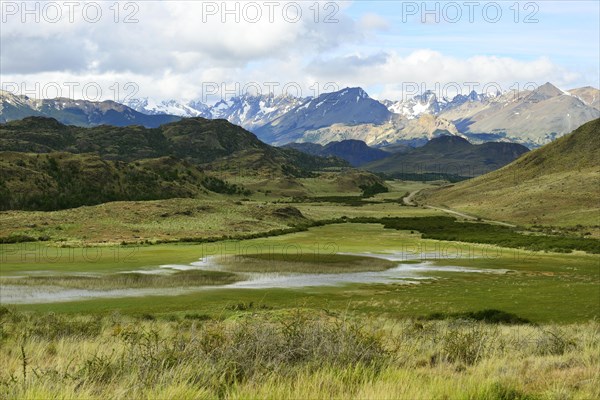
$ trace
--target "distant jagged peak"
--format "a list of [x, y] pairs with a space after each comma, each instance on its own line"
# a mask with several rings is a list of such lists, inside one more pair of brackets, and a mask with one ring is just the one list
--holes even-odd
[[433, 90], [429, 89], [425, 90], [422, 94], [414, 96], [414, 99], [418, 100], [422, 103], [430, 103], [438, 100], [438, 98], [436, 94]]
[[36, 104], [41, 104], [44, 99], [38, 99], [22, 94], [16, 94], [10, 91], [0, 90], [0, 100], [5, 101], [9, 103], [14, 103], [32, 106]]
[[598, 91], [599, 89], [593, 86], [587, 85], [588, 86], [584, 86], [576, 88], [569, 89], [568, 92], [582, 90], [587, 90]]
[[362, 99], [370, 99], [370, 97], [365, 90], [360, 87], [346, 87], [342, 89], [334, 92], [328, 92], [321, 95], [318, 97], [325, 96], [330, 96], [343, 97], [341, 96], [356, 97]]
[[10, 97], [15, 96], [14, 94], [8, 91], [7, 91], [0, 89], [0, 97]]
[[568, 95], [570, 94], [560, 89], [549, 82], [542, 85], [531, 91], [531, 93], [527, 96], [526, 100], [540, 101], [559, 96], [564, 95]]

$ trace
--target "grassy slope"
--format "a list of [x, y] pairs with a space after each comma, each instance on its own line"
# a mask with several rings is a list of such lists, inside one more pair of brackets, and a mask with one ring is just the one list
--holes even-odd
[[600, 199], [600, 120], [594, 120], [582, 126], [573, 132], [537, 150], [530, 152], [504, 168], [453, 186], [432, 191], [426, 194], [426, 203], [444, 205], [464, 211], [494, 219], [525, 224], [572, 226], [579, 224], [598, 228], [599, 223]]
[[[185, 237], [215, 237], [264, 232], [288, 227], [299, 222], [293, 215], [287, 218], [275, 210], [290, 206], [299, 209], [306, 218], [316, 220], [333, 218], [361, 216], [382, 217], [393, 215], [413, 216], [442, 214], [438, 211], [409, 207], [401, 207], [396, 203], [371, 203], [356, 207], [327, 202], [288, 204], [277, 204], [281, 199], [272, 197], [284, 192], [289, 195], [302, 195], [308, 193], [313, 196], [344, 195], [360, 196], [360, 190], [355, 185], [369, 182], [374, 176], [353, 169], [339, 173], [326, 173], [316, 178], [288, 178], [288, 189], [277, 187], [278, 181], [241, 177], [228, 181], [256, 191], [247, 200], [239, 201], [226, 196], [213, 193], [192, 199], [171, 199], [151, 201], [118, 201], [103, 204], [49, 212], [31, 211], [0, 211], [0, 238], [23, 235], [35, 238], [46, 237], [51, 241], [69, 245], [113, 244], [162, 240], [174, 240]], [[425, 184], [409, 182], [389, 182], [390, 192], [378, 195], [368, 200], [398, 199], [407, 192], [430, 186]]]
[[63, 245], [138, 243], [147, 241], [166, 240], [174, 240], [187, 237], [219, 237], [225, 235], [237, 235], [262, 232], [289, 227], [298, 222], [297, 218], [276, 213], [283, 206], [274, 204], [266, 205], [261, 203], [232, 201], [224, 196], [214, 195], [203, 199], [174, 199], [138, 202], [113, 202], [104, 204], [50, 212], [30, 211], [8, 211], [0, 213], [0, 237], [10, 237], [16, 235], [23, 235], [35, 238], [43, 237]]

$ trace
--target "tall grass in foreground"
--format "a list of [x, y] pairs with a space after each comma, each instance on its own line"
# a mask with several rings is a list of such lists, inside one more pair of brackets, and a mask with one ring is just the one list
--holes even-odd
[[469, 320], [415, 321], [361, 320], [298, 310], [284, 313], [241, 314], [228, 320], [214, 320], [192, 314], [185, 318], [172, 315], [156, 321], [149, 316], [138, 319], [116, 315], [109, 317], [66, 316], [51, 314], [26, 314], [3, 308], [1, 312], [0, 398], [245, 398], [386, 398], [393, 399], [470, 398], [474, 399], [599, 398], [600, 326], [596, 321], [573, 325], [495, 325]]

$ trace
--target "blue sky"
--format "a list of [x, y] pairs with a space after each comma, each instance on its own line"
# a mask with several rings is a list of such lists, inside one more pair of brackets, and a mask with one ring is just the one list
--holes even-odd
[[[481, 87], [494, 82], [506, 91], [515, 85], [551, 82], [564, 89], [589, 85], [600, 87], [600, 1], [517, 1], [477, 2], [471, 23], [465, 2], [425, 2], [426, 10], [439, 10], [439, 22], [431, 12], [423, 22], [423, 2], [377, 1], [319, 2], [301, 1], [302, 18], [292, 23], [276, 11], [272, 22], [265, 19], [265, 2], [256, 2], [264, 17], [254, 23], [248, 22], [240, 12], [247, 2], [228, 2], [238, 9], [242, 20], [235, 22], [231, 15], [223, 17], [220, 1], [121, 2], [118, 22], [110, 8], [114, 2], [102, 2], [102, 18], [91, 23], [75, 13], [73, 23], [64, 18], [57, 22], [22, 20], [19, 11], [4, 12], [0, 34], [0, 80], [4, 89], [24, 88], [34, 97], [52, 97], [54, 91], [42, 90], [49, 85], [63, 87], [70, 82], [96, 84], [103, 89], [100, 97], [118, 100], [132, 93], [108, 89], [116, 87], [122, 89], [129, 83], [135, 84], [135, 96], [159, 99], [200, 99], [209, 88], [220, 87], [211, 99], [236, 90], [241, 91], [249, 83], [258, 83], [265, 92], [274, 81], [279, 85], [274, 92], [290, 86], [300, 87], [303, 95], [311, 95], [336, 87], [361, 86], [376, 98], [399, 98], [406, 83], [418, 83], [426, 87], [450, 83], [478, 82]], [[136, 23], [123, 23], [124, 15], [133, 10]], [[337, 23], [324, 23], [323, 18], [334, 10]], [[503, 15], [493, 24], [496, 4]], [[524, 18], [533, 12], [536, 23], [525, 23]], [[315, 6], [319, 11], [319, 21], [314, 21]], [[80, 91], [71, 97], [90, 97]], [[515, 3], [520, 11], [515, 23]], [[290, 2], [278, 2], [280, 9]], [[135, 9], [124, 8], [133, 2]], [[444, 21], [444, 15], [456, 22]]]
[[[588, 64], [598, 68], [600, 37], [599, 23], [600, 15], [600, 1], [542, 1], [532, 2], [538, 7], [526, 6], [529, 2], [518, 2], [520, 6], [519, 23], [515, 23], [514, 1], [495, 2], [502, 8], [502, 16], [497, 23], [487, 22], [483, 17], [483, 6], [487, 2], [478, 2], [483, 5], [474, 9], [474, 22], [468, 22], [468, 8], [463, 5], [459, 8], [463, 13], [456, 23], [446, 22], [441, 17], [439, 23], [420, 23], [425, 9], [434, 10], [437, 3], [442, 17], [443, 2], [427, 2], [424, 8], [421, 2], [416, 3], [419, 9], [416, 15], [402, 12], [404, 2], [394, 1], [357, 1], [350, 5], [348, 12], [356, 18], [368, 12], [375, 12], [390, 21], [389, 31], [381, 36], [385, 39], [380, 45], [407, 50], [426, 47], [445, 52], [451, 52], [458, 57], [466, 57], [479, 54], [501, 55], [524, 59], [542, 56], [548, 56], [562, 62], [574, 61], [574, 65]], [[525, 23], [526, 17], [539, 21]], [[490, 17], [493, 17], [493, 9], [489, 8]], [[455, 2], [460, 5], [465, 2]]]

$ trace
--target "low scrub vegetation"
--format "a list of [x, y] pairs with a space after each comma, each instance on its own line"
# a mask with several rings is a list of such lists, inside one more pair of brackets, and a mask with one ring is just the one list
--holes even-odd
[[360, 196], [312, 196], [314, 197], [306, 196], [301, 197], [293, 197], [291, 203], [330, 203], [339, 204], [344, 206], [359, 207], [369, 204], [376, 204], [375, 201], [364, 200], [364, 197]]
[[0, 210], [58, 210], [115, 201], [130, 200], [136, 201], [175, 198], [187, 198], [205, 195], [211, 192], [229, 195], [251, 195], [250, 191], [239, 185], [231, 184], [216, 177], [208, 176], [200, 169], [188, 162], [169, 157], [140, 160], [128, 163], [111, 160], [104, 160], [93, 154], [50, 153], [46, 154], [12, 153], [3, 153], [3, 159], [0, 163], [0, 172], [5, 178], [0, 181]]
[[370, 185], [361, 185], [360, 188], [362, 191], [362, 195], [365, 199], [366, 198], [372, 197], [377, 194], [390, 192], [389, 191], [388, 187], [381, 183], [377, 182], [376, 182]]
[[499, 225], [495, 225], [483, 223], [461, 222], [452, 217], [440, 216], [433, 216], [429, 217], [387, 218], [354, 218], [349, 222], [358, 223], [382, 223], [385, 228], [401, 230], [415, 230], [421, 232], [424, 239], [430, 239], [488, 244], [511, 248], [522, 248], [535, 251], [570, 252], [574, 250], [579, 250], [591, 253], [600, 253], [600, 240], [569, 236], [531, 234], [520, 232], [515, 228]]
[[487, 309], [474, 312], [450, 313], [432, 313], [420, 318], [424, 320], [461, 320], [459, 319], [478, 321], [495, 324], [525, 324], [530, 323], [530, 321], [514, 314], [499, 310], [491, 309]]
[[351, 316], [294, 310], [284, 313], [269, 311], [267, 307], [244, 306], [235, 309], [238, 313], [225, 321], [202, 314], [142, 315], [137, 318], [115, 314], [103, 317], [24, 313], [5, 308], [0, 309], [0, 359], [4, 368], [0, 371], [0, 398], [275, 398], [478, 398], [501, 399], [550, 398], [598, 398], [599, 326], [597, 322], [565, 326], [499, 325], [469, 320], [438, 321], [392, 320], [368, 320]]

